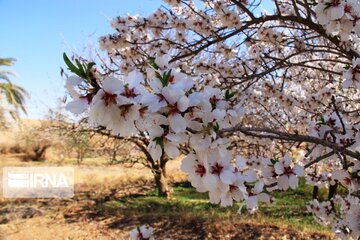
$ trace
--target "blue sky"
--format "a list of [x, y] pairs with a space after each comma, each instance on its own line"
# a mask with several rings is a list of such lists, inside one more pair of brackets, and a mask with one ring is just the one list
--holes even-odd
[[0, 0], [0, 57], [12, 57], [17, 59], [16, 64], [10, 68], [18, 74], [18, 78], [12, 78], [13, 82], [22, 86], [30, 93], [31, 97], [27, 102], [28, 118], [39, 119], [46, 113], [48, 108], [56, 106], [58, 99], [65, 96], [64, 81], [60, 76], [60, 66], [64, 66], [61, 53], [80, 50], [89, 43], [89, 36], [96, 45], [98, 37], [112, 32], [107, 19], [122, 15], [139, 13], [145, 15], [152, 12], [164, 2], [157, 0], [135, 0], [131, 1], [125, 0]]

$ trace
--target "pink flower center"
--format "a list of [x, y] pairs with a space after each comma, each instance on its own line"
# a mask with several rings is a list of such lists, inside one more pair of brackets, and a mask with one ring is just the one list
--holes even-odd
[[293, 172], [292, 168], [288, 166], [289, 167], [284, 167], [284, 175], [285, 175], [289, 176], [293, 174]]
[[116, 99], [117, 95], [116, 94], [112, 94], [104, 91], [105, 94], [104, 95], [102, 98], [102, 99], [105, 103], [106, 108], [107, 107], [113, 104], [116, 104], [117, 103]]
[[229, 191], [232, 192], [237, 190], [239, 188], [237, 186], [233, 185], [229, 185]]
[[134, 98], [138, 95], [135, 93], [135, 89], [134, 88], [130, 88], [127, 86], [125, 86], [125, 90], [124, 91], [123, 96], [130, 98]]
[[156, 94], [159, 99], [159, 101], [161, 101], [165, 100], [165, 97], [161, 94]]
[[352, 9], [352, 6], [347, 4], [346, 3], [344, 10], [346, 13], [350, 13]]
[[175, 103], [175, 104], [170, 106], [170, 109], [168, 114], [171, 115], [173, 115], [179, 112], [177, 105], [177, 103]]
[[212, 105], [216, 105], [216, 103], [220, 100], [216, 98], [218, 97], [214, 96], [210, 98], [209, 101]]
[[351, 185], [351, 179], [349, 177], [345, 177], [344, 179], [344, 183], [347, 185]]
[[147, 107], [143, 107], [139, 109], [140, 116], [143, 117], [144, 117], [145, 113], [146, 113]]
[[247, 189], [248, 195], [249, 197], [257, 195], [253, 192], [253, 189], [252, 188], [248, 186]]
[[121, 116], [125, 117], [130, 111], [132, 104], [129, 104], [125, 105], [119, 106], [119, 108], [121, 111]]
[[199, 164], [196, 166], [195, 173], [201, 177], [202, 177], [206, 174], [206, 170], [204, 166], [200, 164]]
[[218, 163], [214, 164], [216, 165], [211, 166], [211, 173], [219, 176], [221, 173], [224, 167]]
[[335, 126], [336, 122], [336, 120], [331, 118], [330, 117], [327, 123], [331, 126]]
[[333, 7], [340, 5], [341, 0], [333, 0], [331, 4]]

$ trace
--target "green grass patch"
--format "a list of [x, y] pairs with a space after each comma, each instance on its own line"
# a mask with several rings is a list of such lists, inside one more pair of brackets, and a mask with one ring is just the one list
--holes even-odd
[[[208, 203], [208, 193], [198, 193], [194, 188], [181, 186], [174, 187], [174, 191], [170, 199], [163, 198], [156, 196], [155, 191], [143, 196], [131, 197], [125, 197], [119, 200], [106, 203], [103, 207], [112, 209], [115, 208], [125, 214], [132, 214], [158, 216], [189, 216], [210, 219], [221, 219], [238, 218], [241, 220], [248, 220], [265, 224], [275, 224], [290, 227], [298, 230], [315, 231], [331, 231], [328, 227], [321, 226], [316, 222], [311, 214], [306, 211], [306, 204], [311, 200], [312, 192], [312, 187], [304, 184], [302, 180], [299, 189], [285, 192], [274, 192], [273, 194], [276, 198], [276, 203], [270, 206], [265, 205], [261, 205], [260, 209], [257, 213], [253, 214], [248, 213], [244, 207], [241, 214], [237, 214], [240, 204], [239, 202], [230, 207], [222, 207]], [[320, 192], [321, 197], [325, 197], [325, 192]]]

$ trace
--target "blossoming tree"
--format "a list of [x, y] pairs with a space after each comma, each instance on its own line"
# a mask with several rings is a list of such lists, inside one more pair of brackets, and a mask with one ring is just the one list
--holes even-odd
[[[329, 188], [329, 200], [320, 202], [316, 199], [309, 203], [308, 208], [322, 224], [331, 224], [335, 233], [342, 238], [358, 238], [360, 234], [360, 210], [359, 195], [360, 173], [360, 115], [359, 94], [360, 86], [360, 0], [275, 0], [271, 2], [264, 1], [228, 0], [197, 1], [187, 0], [166, 0], [167, 7], [163, 6], [149, 16], [126, 16], [114, 18], [111, 23], [115, 33], [99, 38], [100, 47], [108, 53], [111, 64], [102, 63], [97, 69], [93, 63], [77, 61], [76, 66], [67, 60], [69, 68], [76, 75], [68, 78], [66, 86], [73, 99], [66, 107], [75, 114], [86, 113], [91, 127], [103, 126], [115, 135], [130, 137], [135, 137], [142, 133], [149, 141], [148, 149], [153, 159], [158, 160], [165, 156], [171, 159], [181, 155], [180, 147], [186, 146], [189, 150], [182, 161], [181, 169], [188, 174], [189, 180], [198, 191], [209, 193], [210, 202], [224, 206], [232, 205], [234, 201], [242, 201], [250, 212], [256, 211], [260, 202], [270, 203], [275, 200], [270, 196], [273, 191], [284, 191], [297, 188], [300, 177], [304, 176], [308, 184], [321, 188]], [[337, 188], [342, 188], [343, 195], [337, 193]]]

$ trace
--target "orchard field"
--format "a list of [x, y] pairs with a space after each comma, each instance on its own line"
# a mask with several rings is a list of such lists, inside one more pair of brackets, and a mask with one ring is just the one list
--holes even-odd
[[158, 197], [154, 190], [151, 172], [140, 165], [132, 168], [127, 168], [121, 165], [108, 165], [105, 159], [97, 158], [85, 158], [82, 165], [78, 166], [75, 159], [70, 159], [60, 164], [56, 161], [50, 161], [37, 163], [20, 161], [16, 155], [1, 155], [1, 165], [6, 166], [74, 166], [76, 173], [76, 193], [73, 199], [10, 199], [0, 198], [0, 240], [25, 239], [39, 239], [43, 240], [60, 239], [128, 239], [130, 230], [139, 225], [151, 223], [154, 228], [157, 239], [282, 239], [334, 239], [330, 229], [317, 224], [312, 215], [306, 211], [305, 203], [311, 199], [311, 188], [306, 187], [302, 184], [298, 190], [277, 194], [277, 202], [269, 207], [262, 207], [260, 211], [252, 215], [243, 208], [240, 215], [237, 212], [240, 204], [224, 208], [209, 203], [207, 194], [199, 193], [186, 181], [186, 175], [179, 170], [180, 160], [174, 160], [168, 164], [169, 178], [173, 187], [173, 193], [169, 199]]

